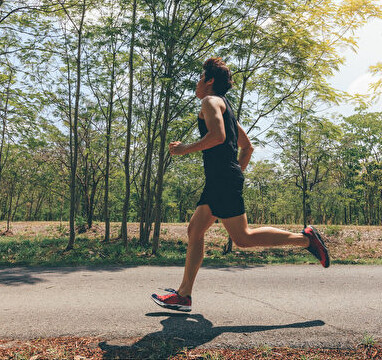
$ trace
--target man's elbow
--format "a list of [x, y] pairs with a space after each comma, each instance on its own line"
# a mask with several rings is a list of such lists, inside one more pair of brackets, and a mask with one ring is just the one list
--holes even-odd
[[215, 146], [222, 144], [225, 142], [226, 138], [225, 134], [216, 134], [213, 139], [214, 145]]
[[218, 145], [222, 144], [224, 143], [226, 139], [225, 135], [220, 135], [222, 136], [218, 136], [216, 140]]
[[252, 154], [254, 152], [254, 148], [252, 144], [248, 144], [248, 145], [242, 148], [242, 151], [244, 151], [249, 154]]

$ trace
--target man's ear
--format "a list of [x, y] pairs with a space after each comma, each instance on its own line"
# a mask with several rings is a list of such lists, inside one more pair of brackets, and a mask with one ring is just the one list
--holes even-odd
[[215, 83], [214, 82], [214, 78], [209, 79], [206, 83], [208, 85]]

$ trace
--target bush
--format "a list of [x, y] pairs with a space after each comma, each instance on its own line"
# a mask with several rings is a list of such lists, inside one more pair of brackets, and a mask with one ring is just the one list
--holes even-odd
[[325, 230], [326, 235], [330, 236], [334, 236], [339, 235], [339, 234], [341, 231], [341, 226], [337, 225], [328, 225]]

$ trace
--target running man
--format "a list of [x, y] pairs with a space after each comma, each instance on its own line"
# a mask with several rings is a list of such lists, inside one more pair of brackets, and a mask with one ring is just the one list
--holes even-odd
[[[204, 70], [196, 88], [196, 96], [203, 101], [198, 118], [198, 124], [201, 140], [187, 145], [177, 141], [169, 143], [169, 150], [171, 155], [183, 155], [199, 151], [203, 151], [203, 159], [206, 182], [200, 200], [188, 226], [188, 245], [183, 279], [178, 290], [166, 289], [170, 294], [162, 296], [155, 294], [151, 296], [154, 302], [165, 308], [182, 311], [191, 311], [191, 297], [193, 284], [204, 257], [204, 234], [213, 223], [219, 218], [233, 241], [238, 247], [278, 247], [286, 245], [292, 245], [305, 248], [313, 254], [325, 268], [329, 266], [330, 262], [326, 246], [315, 228], [310, 225], [298, 234], [270, 227], [249, 229], [242, 194], [244, 178], [243, 173], [249, 163], [253, 149], [247, 134], [236, 120], [230, 105], [225, 97], [226, 92], [232, 87], [232, 78], [230, 70], [220, 58], [209, 58], [203, 65]], [[238, 157], [238, 147], [240, 152]]]

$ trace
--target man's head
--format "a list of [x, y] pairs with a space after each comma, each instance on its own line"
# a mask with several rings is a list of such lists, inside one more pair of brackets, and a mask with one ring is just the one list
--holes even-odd
[[[200, 96], [202, 91], [204, 93], [201, 88], [204, 90], [212, 89], [214, 94], [219, 95], [225, 95], [228, 90], [232, 87], [233, 82], [231, 73], [229, 69], [225, 63], [219, 58], [211, 58], [206, 60], [203, 66], [204, 71], [200, 81], [199, 82], [204, 82], [204, 84], [198, 84], [197, 89], [197, 97], [204, 97], [206, 94], [204, 96]], [[198, 86], [199, 88], [199, 95], [198, 94]], [[207, 89], [203, 88], [207, 87]]]

